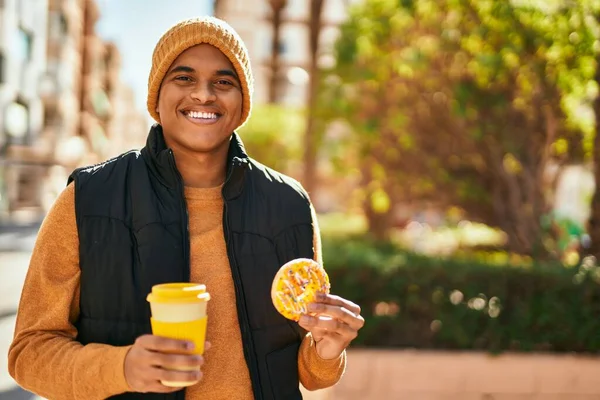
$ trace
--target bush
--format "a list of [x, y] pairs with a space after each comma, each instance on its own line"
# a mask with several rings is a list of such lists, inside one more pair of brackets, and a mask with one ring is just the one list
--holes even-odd
[[527, 266], [493, 265], [462, 259], [438, 259], [421, 256], [404, 251], [389, 243], [377, 244], [362, 238], [324, 238], [324, 262], [332, 283], [332, 292], [360, 304], [366, 324], [353, 344], [358, 346], [423, 348], [430, 349], [475, 349], [496, 352], [507, 350], [525, 351], [596, 352], [600, 351], [600, 268], [587, 261], [577, 269], [567, 269], [557, 264], [531, 264]]

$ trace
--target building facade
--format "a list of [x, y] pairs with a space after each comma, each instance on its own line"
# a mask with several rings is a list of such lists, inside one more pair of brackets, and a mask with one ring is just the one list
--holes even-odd
[[[105, 42], [96, 34], [95, 25], [101, 15], [95, 0], [0, 0], [0, 223], [37, 221], [43, 217], [56, 197], [63, 189], [70, 171], [76, 167], [95, 163], [117, 154], [133, 143], [137, 145], [145, 135], [147, 126], [142, 114], [136, 109], [132, 93], [119, 79], [120, 56], [115, 44]], [[117, 134], [127, 128], [127, 135]], [[124, 113], [130, 117], [128, 121], [123, 118]]]
[[13, 150], [27, 146], [39, 139], [43, 129], [43, 104], [39, 94], [39, 84], [46, 68], [47, 4], [47, 0], [1, 0], [0, 5], [0, 214], [6, 214], [18, 207], [24, 209], [39, 206], [34, 199], [38, 197], [35, 178], [38, 167], [29, 163], [27, 159], [18, 160], [10, 156]]
[[[311, 0], [285, 0], [281, 15], [280, 40], [277, 48], [279, 52], [277, 74], [276, 102], [284, 105], [301, 107], [305, 105], [308, 89], [311, 52], [309, 43], [310, 31], [309, 25]], [[272, 44], [273, 30], [271, 2], [278, 2], [271, 0], [214, 0], [214, 15], [228, 22], [240, 35], [248, 48], [255, 77], [255, 88], [254, 101], [259, 104], [268, 102], [269, 86], [271, 81], [273, 48]], [[332, 54], [335, 41], [339, 34], [339, 25], [346, 20], [348, 7], [358, 0], [323, 0], [318, 60], [320, 66], [328, 66], [335, 62]]]

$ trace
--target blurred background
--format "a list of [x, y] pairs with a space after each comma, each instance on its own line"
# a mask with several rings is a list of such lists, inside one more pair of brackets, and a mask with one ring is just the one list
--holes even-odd
[[[225, 19], [235, 28], [248, 46], [256, 82], [252, 118], [240, 131], [250, 156], [298, 179], [309, 191], [318, 213], [323, 237], [325, 262], [334, 292], [360, 304], [367, 323], [350, 349], [348, 372], [337, 387], [308, 395], [308, 399], [511, 399], [600, 399], [597, 373], [600, 369], [600, 194], [595, 191], [600, 179], [600, 139], [597, 122], [600, 112], [600, 1], [587, 0], [169, 0], [0, 0], [0, 345], [2, 355], [10, 344], [20, 292], [39, 225], [74, 168], [101, 161], [143, 144], [152, 121], [145, 108], [146, 84], [153, 48], [163, 32], [180, 19], [209, 14]], [[0, 400], [35, 398], [16, 387], [3, 361], [0, 365]]]

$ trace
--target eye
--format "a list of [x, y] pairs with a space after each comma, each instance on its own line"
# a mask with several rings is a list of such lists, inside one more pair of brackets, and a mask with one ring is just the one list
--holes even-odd
[[175, 80], [185, 82], [191, 82], [193, 79], [189, 76], [185, 76], [185, 75], [183, 76], [177, 76], [176, 75]]
[[217, 80], [216, 83], [220, 85], [232, 85], [234, 84], [230, 81], [225, 79], [219, 79], [221, 80]]

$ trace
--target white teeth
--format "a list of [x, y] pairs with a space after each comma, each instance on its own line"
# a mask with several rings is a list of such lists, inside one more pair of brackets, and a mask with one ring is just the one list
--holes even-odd
[[190, 111], [186, 114], [191, 117], [197, 119], [216, 119], [218, 114], [214, 113], [198, 112], [194, 111]]

